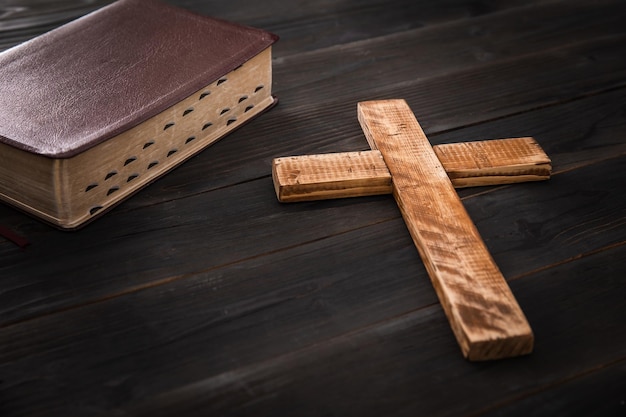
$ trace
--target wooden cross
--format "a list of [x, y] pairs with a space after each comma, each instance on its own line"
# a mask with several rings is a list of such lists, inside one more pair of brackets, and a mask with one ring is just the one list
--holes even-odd
[[551, 161], [532, 138], [507, 139], [431, 146], [405, 100], [384, 100], [358, 103], [358, 118], [372, 151], [276, 158], [273, 162], [273, 177], [278, 200], [285, 202], [393, 193], [414, 242], [420, 254], [464, 356], [470, 360], [486, 360], [529, 354], [533, 347], [533, 333], [522, 311], [453, 187], [497, 184], [546, 179], [550, 177]]

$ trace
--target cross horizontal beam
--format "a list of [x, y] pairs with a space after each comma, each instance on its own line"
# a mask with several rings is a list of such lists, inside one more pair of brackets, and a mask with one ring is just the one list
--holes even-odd
[[[280, 202], [293, 202], [387, 194], [392, 193], [392, 178], [380, 152], [376, 150], [283, 157], [274, 159], [272, 167], [275, 189]], [[437, 145], [432, 147], [455, 188], [506, 184], [522, 182], [548, 180], [551, 174], [551, 161], [533, 137], [524, 137]]]

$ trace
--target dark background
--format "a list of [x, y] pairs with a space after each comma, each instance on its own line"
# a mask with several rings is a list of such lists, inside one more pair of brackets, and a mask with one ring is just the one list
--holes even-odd
[[[622, 416], [626, 414], [626, 12], [623, 1], [436, 0], [208, 1], [169, 1], [201, 13], [267, 29], [282, 37], [274, 48], [274, 91], [281, 101], [276, 108], [222, 140], [77, 233], [61, 232], [6, 205], [0, 205], [0, 224], [31, 241], [25, 249], [0, 239], [0, 416], [200, 415], [205, 416]], [[281, 156], [368, 149], [355, 115], [358, 100], [405, 98], [433, 143], [533, 135], [552, 159], [554, 176], [549, 182], [460, 190], [466, 207], [529, 320], [536, 337], [535, 351], [526, 357], [481, 363], [464, 361], [393, 198], [388, 196], [282, 205], [276, 201], [271, 178], [271, 159]], [[0, 3], [0, 49], [6, 49], [106, 3], [102, 1], [11, 1]]]

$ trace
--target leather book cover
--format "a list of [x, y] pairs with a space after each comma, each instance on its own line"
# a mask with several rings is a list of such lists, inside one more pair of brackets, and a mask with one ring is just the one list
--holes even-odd
[[166, 109], [260, 53], [277, 40], [276, 36], [265, 31], [195, 14], [154, 0], [121, 0], [0, 54], [0, 142], [24, 151], [52, 158], [70, 158], [139, 124]]

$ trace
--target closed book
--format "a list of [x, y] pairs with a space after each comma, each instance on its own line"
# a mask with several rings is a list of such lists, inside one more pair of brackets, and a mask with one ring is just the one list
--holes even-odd
[[61, 228], [75, 229], [91, 220], [274, 104], [275, 100], [271, 93], [271, 46], [278, 38], [266, 31], [200, 15], [153, 0], [120, 0], [43, 35], [0, 53], [0, 199]]

